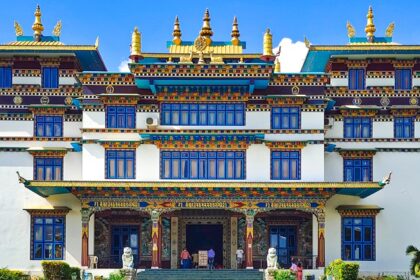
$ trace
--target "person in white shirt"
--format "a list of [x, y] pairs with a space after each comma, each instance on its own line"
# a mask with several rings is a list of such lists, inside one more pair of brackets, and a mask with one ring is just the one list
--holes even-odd
[[243, 259], [244, 253], [244, 251], [239, 247], [236, 251], [237, 269], [238, 268], [242, 268]]

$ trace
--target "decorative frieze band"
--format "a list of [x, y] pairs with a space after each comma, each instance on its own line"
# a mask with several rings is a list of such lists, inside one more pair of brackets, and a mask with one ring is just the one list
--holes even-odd
[[376, 150], [339, 150], [339, 154], [344, 158], [363, 158], [367, 159], [374, 158], [372, 157], [376, 154]]

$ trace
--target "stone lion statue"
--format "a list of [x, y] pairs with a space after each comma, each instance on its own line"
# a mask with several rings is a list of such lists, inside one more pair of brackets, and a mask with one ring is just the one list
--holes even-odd
[[270, 269], [276, 269], [278, 268], [277, 257], [276, 249], [274, 248], [270, 248], [268, 249], [267, 260], [267, 268]]
[[123, 269], [131, 269], [134, 267], [133, 258], [132, 249], [129, 247], [125, 247], [123, 251], [122, 260], [123, 265]]

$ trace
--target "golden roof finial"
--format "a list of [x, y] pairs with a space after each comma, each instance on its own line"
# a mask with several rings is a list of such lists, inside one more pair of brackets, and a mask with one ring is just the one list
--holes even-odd
[[38, 4], [36, 10], [34, 14], [35, 16], [35, 20], [32, 26], [32, 28], [34, 32], [34, 36], [37, 41], [39, 41], [42, 35], [42, 31], [44, 31], [44, 28], [41, 21], [41, 10], [39, 5]]
[[391, 22], [388, 26], [385, 33], [386, 37], [392, 37], [393, 35], [394, 30], [395, 26], [395, 23], [393, 22]]
[[236, 46], [239, 45], [240, 41], [239, 39], [240, 35], [240, 33], [238, 27], [237, 18], [235, 15], [232, 26], [231, 39], [232, 44]]
[[274, 74], [275, 73], [277, 73], [281, 72], [281, 67], [279, 57], [276, 57], [275, 62]]
[[14, 25], [16, 36], [23, 36], [23, 30], [19, 23], [16, 21], [15, 20]]
[[182, 34], [180, 29], [180, 25], [179, 21], [178, 16], [176, 16], [174, 24], [174, 27], [172, 35], [173, 35], [173, 39], [172, 42], [176, 45], [180, 45], [181, 43], [181, 36]]
[[346, 25], [348, 36], [349, 38], [353, 38], [355, 36], [356, 32], [354, 28], [350, 22], [348, 20]]
[[367, 23], [365, 28], [365, 32], [368, 39], [368, 41], [372, 42], [374, 37], [374, 34], [376, 30], [375, 26], [373, 22], [373, 18], [374, 18], [372, 6], [370, 6], [368, 12], [367, 17]]
[[203, 24], [200, 32], [200, 36], [202, 36], [206, 37], [207, 43], [209, 46], [211, 42], [211, 38], [210, 38], [213, 34], [213, 32], [210, 25], [210, 16], [208, 8], [207, 8], [204, 14], [203, 20]]
[[269, 28], [267, 28], [263, 38], [263, 54], [261, 57], [262, 60], [267, 61], [272, 61], [276, 58], [275, 57], [272, 50], [272, 35]]
[[135, 27], [133, 32], [132, 35], [131, 47], [130, 54], [130, 58], [134, 61], [136, 62], [141, 56], [141, 35], [137, 27]]
[[56, 24], [53, 30], [52, 34], [55, 36], [59, 37], [61, 35], [62, 23], [60, 19]]

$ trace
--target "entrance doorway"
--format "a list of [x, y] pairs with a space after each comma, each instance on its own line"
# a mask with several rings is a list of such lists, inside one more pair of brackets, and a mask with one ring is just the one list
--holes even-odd
[[134, 266], [136, 267], [138, 266], [139, 254], [139, 231], [138, 226], [112, 226], [112, 257], [113, 263], [119, 267], [123, 266], [122, 265], [122, 259], [121, 257], [123, 253], [124, 247], [131, 247], [134, 259]]
[[186, 224], [186, 246], [190, 253], [190, 254], [197, 253], [201, 250], [209, 250], [211, 247], [215, 252], [215, 267], [219, 266], [223, 266], [223, 225], [217, 224]]
[[291, 265], [291, 257], [296, 255], [297, 246], [296, 235], [296, 226], [271, 226], [270, 229], [270, 246], [276, 249], [278, 257], [278, 262], [282, 268], [289, 268]]

